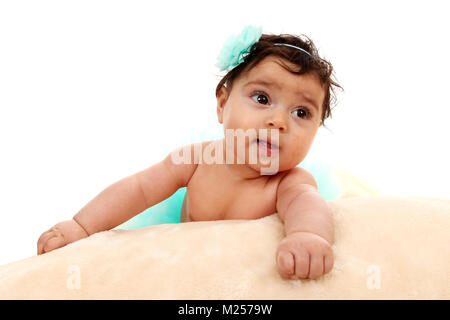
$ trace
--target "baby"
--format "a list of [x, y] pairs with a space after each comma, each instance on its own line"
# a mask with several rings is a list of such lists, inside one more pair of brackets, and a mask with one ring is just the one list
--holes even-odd
[[261, 28], [247, 26], [239, 36], [230, 37], [225, 44], [219, 57], [217, 66], [227, 72], [218, 85], [216, 91], [218, 121], [223, 125], [226, 136], [222, 139], [203, 142], [185, 146], [173, 151], [164, 159], [146, 169], [125, 178], [109, 186], [88, 203], [70, 220], [61, 222], [42, 234], [37, 242], [38, 254], [43, 254], [98, 232], [112, 229], [148, 208], [168, 198], [180, 188], [187, 187], [181, 214], [181, 222], [232, 219], [258, 219], [277, 212], [284, 225], [286, 237], [280, 242], [275, 258], [279, 275], [285, 279], [315, 279], [329, 272], [333, 266], [333, 252], [334, 230], [331, 210], [319, 193], [315, 180], [311, 174], [297, 165], [305, 158], [319, 128], [330, 114], [330, 102], [334, 87], [340, 87], [332, 78], [332, 65], [318, 56], [316, 46], [306, 37], [262, 34]]

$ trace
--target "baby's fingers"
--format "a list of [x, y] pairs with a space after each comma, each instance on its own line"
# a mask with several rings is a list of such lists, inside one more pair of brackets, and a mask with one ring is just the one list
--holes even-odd
[[48, 252], [54, 250], [63, 246], [66, 244], [65, 241], [64, 237], [63, 237], [60, 235], [56, 235], [56, 236], [51, 238], [45, 243], [43, 248], [44, 252]]
[[283, 250], [278, 252], [277, 257], [277, 265], [278, 271], [281, 277], [285, 279], [289, 278], [294, 274], [295, 270], [295, 264], [294, 257], [291, 252]]
[[314, 279], [316, 279], [324, 274], [324, 256], [320, 254], [314, 254], [316, 255], [312, 255], [311, 260], [310, 267], [309, 278]]
[[324, 272], [325, 274], [331, 271], [333, 267], [334, 263], [334, 258], [332, 253], [328, 254], [327, 253], [324, 257]]
[[49, 230], [45, 232], [39, 237], [37, 245], [37, 250], [38, 255], [44, 253], [44, 246], [45, 244], [48, 240], [49, 239], [54, 236], [54, 232], [50, 228]]
[[52, 227], [52, 228], [43, 234], [41, 236], [38, 241], [38, 254], [42, 254], [53, 250], [63, 246], [67, 243], [63, 235], [59, 229]]
[[298, 278], [304, 279], [308, 277], [310, 266], [310, 257], [309, 253], [305, 250], [300, 250], [295, 253], [295, 277]]

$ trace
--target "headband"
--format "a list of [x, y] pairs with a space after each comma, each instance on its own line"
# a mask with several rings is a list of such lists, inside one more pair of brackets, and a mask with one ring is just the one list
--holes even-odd
[[273, 45], [281, 45], [291, 47], [299, 50], [309, 55], [310, 56], [312, 55], [307, 51], [301, 48], [290, 44], [282, 43], [276, 43]]
[[[259, 40], [262, 34], [262, 28], [253, 26], [246, 26], [240, 34], [236, 35], [230, 36], [224, 44], [222, 49], [217, 59], [216, 65], [221, 71], [225, 70], [229, 71], [244, 61], [244, 57], [249, 54], [248, 50], [251, 46]], [[299, 47], [292, 45], [284, 43], [276, 43], [273, 45], [281, 45], [291, 47], [301, 51], [311, 56], [311, 54], [305, 50]]]

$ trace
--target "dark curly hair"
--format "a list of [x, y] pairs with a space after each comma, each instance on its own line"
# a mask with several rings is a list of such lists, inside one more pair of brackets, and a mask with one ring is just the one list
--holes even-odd
[[[216, 88], [216, 98], [223, 85], [231, 91], [234, 82], [240, 75], [249, 71], [258, 64], [261, 60], [270, 55], [279, 57], [299, 67], [299, 70], [292, 70], [287, 65], [283, 65], [289, 72], [300, 75], [310, 73], [316, 73], [325, 91], [325, 96], [323, 104], [321, 120], [323, 125], [325, 119], [331, 116], [332, 105], [334, 106], [336, 102], [335, 88], [343, 89], [334, 79], [333, 67], [331, 63], [320, 57], [317, 49], [312, 40], [303, 34], [299, 36], [288, 34], [273, 35], [271, 34], [262, 34], [261, 38], [256, 43], [249, 47], [244, 55], [243, 62], [230, 71], [221, 79]], [[303, 52], [289, 46], [275, 45], [275, 43], [283, 43], [293, 45], [301, 48], [312, 54], [310, 56]]]

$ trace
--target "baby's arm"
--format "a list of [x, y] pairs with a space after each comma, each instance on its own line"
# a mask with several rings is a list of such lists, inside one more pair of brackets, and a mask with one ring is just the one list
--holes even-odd
[[289, 172], [281, 181], [278, 188], [277, 201], [277, 212], [284, 223], [286, 236], [279, 245], [276, 258], [279, 273], [284, 278], [294, 279], [299, 278], [310, 278], [315, 279], [331, 271], [333, 264], [333, 254], [331, 246], [334, 241], [334, 229], [331, 209], [318, 192], [317, 185], [312, 175], [304, 169], [297, 167]]
[[[66, 245], [95, 233], [102, 231], [109, 230], [126, 221], [148, 208], [166, 199], [182, 187], [186, 186], [197, 166], [192, 160], [190, 164], [174, 164], [170, 154], [165, 159], [144, 170], [122, 179], [109, 186], [88, 203], [70, 220], [61, 222], [42, 234], [38, 241], [38, 254], [44, 253]], [[193, 155], [193, 144], [191, 150]], [[174, 151], [178, 152], [181, 148]]]

